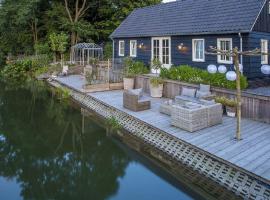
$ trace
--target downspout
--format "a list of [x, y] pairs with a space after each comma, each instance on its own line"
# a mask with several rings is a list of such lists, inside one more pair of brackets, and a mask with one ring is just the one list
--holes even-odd
[[[242, 53], [243, 49], [243, 41], [242, 34], [240, 32], [238, 33], [240, 40], [240, 50]], [[243, 66], [243, 55], [240, 56], [240, 61]]]

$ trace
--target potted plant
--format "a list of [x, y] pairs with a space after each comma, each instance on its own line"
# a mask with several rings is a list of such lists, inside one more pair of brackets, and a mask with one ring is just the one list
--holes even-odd
[[126, 90], [135, 88], [134, 87], [135, 79], [136, 75], [146, 74], [150, 72], [143, 62], [137, 61], [132, 60], [132, 58], [125, 58], [124, 63], [124, 76], [123, 80], [124, 84], [124, 89]]
[[154, 59], [154, 61], [153, 59], [151, 64], [152, 72], [153, 73], [157, 74], [156, 75], [160, 73], [160, 69], [162, 68], [162, 64], [158, 59]]
[[163, 86], [164, 82], [162, 78], [158, 77], [152, 77], [150, 80], [150, 91], [151, 97], [157, 98], [161, 98], [163, 93]]
[[231, 99], [224, 97], [216, 97], [215, 100], [217, 103], [221, 103], [225, 108], [227, 115], [227, 116], [231, 117], [235, 117], [236, 115], [236, 107], [237, 103], [235, 99]]
[[135, 76], [134, 72], [133, 71], [133, 67], [134, 63], [132, 59], [130, 58], [125, 58], [124, 61], [124, 75], [123, 82], [125, 91], [126, 90], [132, 89], [134, 88]]

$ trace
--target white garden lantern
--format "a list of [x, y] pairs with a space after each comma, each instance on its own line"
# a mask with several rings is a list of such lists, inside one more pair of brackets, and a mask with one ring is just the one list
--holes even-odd
[[217, 72], [217, 68], [216, 65], [209, 65], [207, 68], [208, 72], [212, 74], [215, 74]]
[[227, 69], [225, 65], [220, 65], [218, 68], [218, 72], [222, 74], [225, 74], [227, 71]]
[[270, 75], [270, 65], [264, 65], [261, 67], [261, 71], [263, 74]]
[[226, 74], [226, 79], [230, 81], [235, 81], [237, 79], [237, 75], [235, 71], [228, 71]]

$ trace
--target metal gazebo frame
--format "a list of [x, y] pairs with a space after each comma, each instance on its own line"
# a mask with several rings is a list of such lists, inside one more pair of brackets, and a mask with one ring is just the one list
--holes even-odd
[[103, 48], [100, 46], [94, 43], [79, 43], [71, 47], [71, 57], [70, 59], [71, 63], [78, 63], [83, 66], [88, 65], [90, 64], [90, 60], [93, 59], [102, 60], [103, 58]]

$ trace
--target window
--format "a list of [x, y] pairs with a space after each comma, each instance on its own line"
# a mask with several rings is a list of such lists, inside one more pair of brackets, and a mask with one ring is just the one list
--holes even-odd
[[[261, 40], [261, 52], [264, 53], [268, 53], [268, 40]], [[261, 64], [268, 64], [268, 55], [262, 55], [261, 58]]]
[[160, 61], [162, 63], [163, 67], [170, 68], [171, 66], [171, 38], [169, 37], [154, 37], [156, 38], [152, 38], [152, 60], [156, 59]]
[[137, 41], [135, 40], [131, 40], [130, 43], [130, 57], [136, 57], [137, 55]]
[[163, 50], [162, 55], [162, 63], [168, 65], [170, 63], [169, 58], [169, 41], [168, 39], [164, 39], [163, 41], [162, 39], [162, 52]]
[[204, 62], [205, 60], [205, 48], [204, 39], [193, 39], [192, 42], [192, 55], [193, 61], [198, 62]]
[[[217, 46], [219, 50], [228, 51], [232, 50], [232, 39], [230, 38], [219, 38], [217, 41]], [[218, 55], [218, 63], [231, 64], [233, 64], [232, 57], [225, 55]]]
[[119, 56], [124, 56], [125, 54], [125, 41], [121, 40], [120, 42], [119, 40]]

